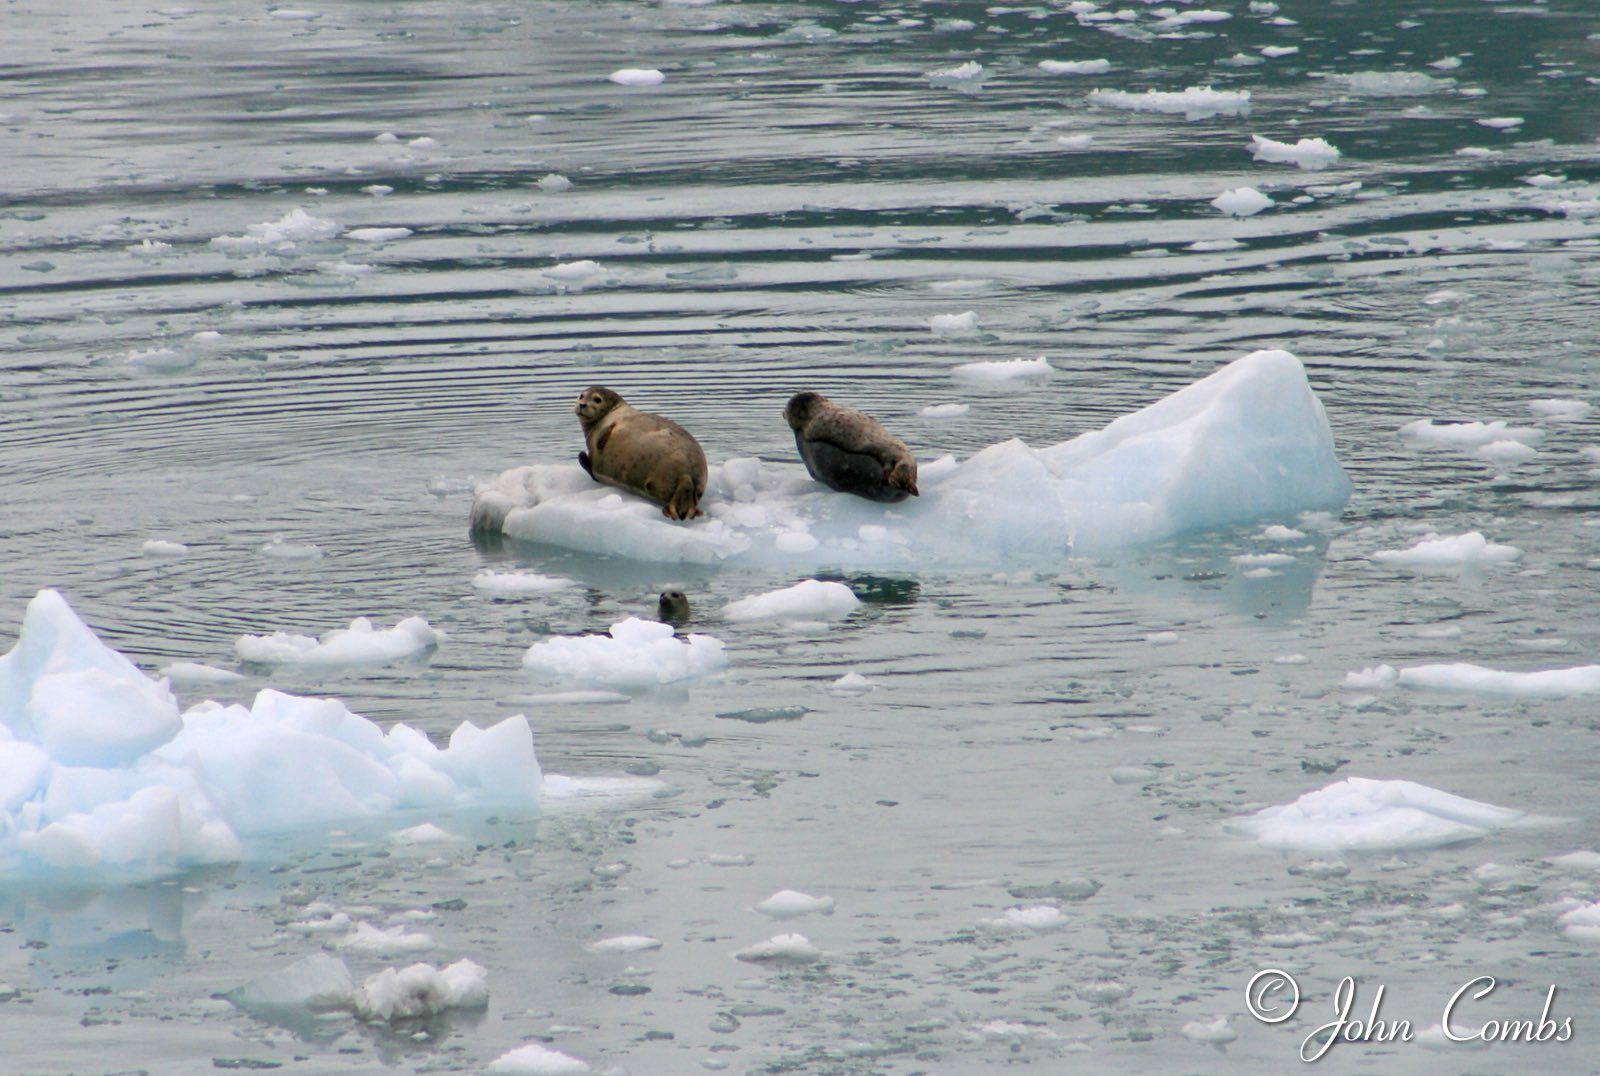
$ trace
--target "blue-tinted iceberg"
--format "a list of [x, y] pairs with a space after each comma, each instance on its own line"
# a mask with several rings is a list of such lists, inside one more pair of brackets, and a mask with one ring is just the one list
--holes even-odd
[[959, 464], [949, 457], [920, 464], [921, 497], [889, 506], [830, 491], [808, 478], [799, 464], [776, 466], [753, 459], [732, 459], [712, 468], [702, 519], [686, 524], [668, 522], [654, 505], [593, 482], [575, 463], [537, 464], [511, 470], [479, 488], [472, 509], [474, 529], [584, 552], [655, 562], [712, 564], [735, 559], [806, 567], [987, 566], [1006, 560], [1054, 560], [1068, 555], [1098, 556], [1187, 532], [1340, 507], [1350, 494], [1350, 481], [1336, 458], [1330, 426], [1297, 358], [1284, 350], [1254, 352], [1145, 408], [1071, 441], [1036, 449], [1016, 439], [994, 445]]
[[0, 872], [83, 870], [145, 875], [190, 865], [239, 860], [249, 838], [323, 828], [395, 812], [495, 803], [536, 805], [543, 781], [526, 718], [517, 714], [485, 729], [463, 722], [441, 749], [422, 732], [399, 723], [386, 732], [336, 699], [302, 698], [264, 689], [249, 706], [203, 702], [182, 713], [165, 680], [152, 680], [126, 658], [103, 645], [57, 592], [44, 590], [29, 603], [16, 647], [0, 658]]

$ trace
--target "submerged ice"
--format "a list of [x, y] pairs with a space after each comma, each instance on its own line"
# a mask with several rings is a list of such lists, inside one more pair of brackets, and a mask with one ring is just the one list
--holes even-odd
[[238, 860], [249, 838], [304, 831], [407, 810], [439, 810], [480, 803], [536, 804], [543, 783], [527, 719], [517, 714], [485, 729], [464, 721], [440, 749], [422, 732], [400, 723], [386, 731], [332, 698], [305, 698], [263, 689], [249, 706], [203, 702], [182, 713], [165, 680], [152, 680], [122, 655], [104, 646], [56, 591], [43, 590], [29, 603], [16, 646], [0, 659], [0, 869], [10, 873], [57, 869], [153, 874], [188, 865]]
[[1181, 533], [1342, 506], [1352, 487], [1336, 456], [1328, 420], [1296, 356], [1281, 350], [1255, 351], [1159, 401], [1073, 440], [1036, 449], [1016, 439], [990, 446], [962, 463], [947, 457], [920, 464], [921, 497], [889, 506], [830, 491], [806, 477], [799, 464], [784, 467], [742, 457], [713, 466], [702, 506], [706, 518], [687, 524], [667, 522], [655, 506], [597, 484], [574, 463], [542, 463], [516, 468], [479, 487], [472, 508], [473, 527], [525, 541], [644, 561], [712, 564], [736, 559], [796, 566], [845, 565], [990, 566], [1001, 561], [1101, 555]]

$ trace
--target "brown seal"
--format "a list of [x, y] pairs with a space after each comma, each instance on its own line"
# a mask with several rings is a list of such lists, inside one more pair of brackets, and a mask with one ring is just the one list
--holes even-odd
[[579, 453], [578, 462], [595, 480], [629, 491], [663, 506], [663, 515], [680, 521], [703, 515], [698, 505], [707, 485], [708, 469], [704, 451], [691, 434], [669, 419], [634, 409], [612, 390], [596, 386], [581, 392], [575, 410], [585, 435], [587, 451]]
[[794, 431], [797, 447], [810, 475], [828, 487], [876, 501], [897, 502], [917, 493], [917, 462], [906, 444], [887, 432], [879, 422], [865, 413], [836, 404], [815, 392], [801, 392], [790, 399], [784, 411], [784, 419]]

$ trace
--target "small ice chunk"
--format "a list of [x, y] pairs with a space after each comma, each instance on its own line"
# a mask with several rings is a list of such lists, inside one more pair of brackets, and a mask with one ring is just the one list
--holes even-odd
[[1322, 170], [1334, 164], [1341, 155], [1339, 150], [1322, 138], [1302, 138], [1292, 144], [1277, 141], [1258, 135], [1252, 135], [1251, 151], [1255, 160], [1271, 163], [1295, 164], [1303, 170]]
[[1090, 104], [1129, 110], [1184, 115], [1185, 119], [1191, 122], [1222, 115], [1246, 115], [1250, 108], [1250, 91], [1218, 91], [1209, 86], [1193, 86], [1179, 92], [1148, 90], [1141, 94], [1126, 91], [1096, 89], [1089, 94], [1088, 99]]
[[959, 314], [941, 314], [932, 316], [929, 329], [937, 335], [956, 336], [972, 335], [978, 332], [978, 319], [976, 313], [970, 310]]
[[1579, 907], [1566, 912], [1558, 917], [1557, 923], [1566, 935], [1576, 940], [1588, 942], [1600, 942], [1600, 902]]
[[568, 283], [589, 281], [605, 273], [605, 269], [597, 261], [587, 259], [572, 262], [560, 263], [544, 271], [544, 275], [553, 279]]
[[333, 630], [318, 638], [279, 631], [269, 635], [245, 635], [236, 640], [235, 649], [240, 661], [263, 664], [321, 667], [351, 665], [386, 665], [417, 656], [437, 647], [446, 637], [423, 618], [414, 616], [400, 620], [393, 628], [378, 629], [368, 617], [357, 617], [347, 628]]
[[1504, 421], [1480, 422], [1438, 423], [1430, 419], [1420, 419], [1406, 424], [1398, 431], [1403, 438], [1423, 445], [1441, 445], [1455, 447], [1471, 447], [1487, 445], [1497, 441], [1517, 441], [1529, 446], [1538, 444], [1544, 437], [1543, 431], [1533, 427], [1511, 427]]
[[1532, 413], [1549, 421], [1567, 422], [1580, 420], [1588, 417], [1593, 407], [1585, 401], [1564, 399], [1540, 399], [1529, 401], [1528, 406]]
[[261, 554], [274, 559], [288, 561], [314, 560], [323, 557], [323, 550], [314, 543], [289, 541], [278, 537], [260, 548]]
[[1369, 690], [1391, 686], [1398, 681], [1398, 671], [1387, 663], [1347, 673], [1343, 682], [1345, 687], [1360, 690]]
[[1489, 542], [1480, 532], [1475, 531], [1456, 536], [1436, 537], [1428, 538], [1405, 550], [1385, 550], [1372, 553], [1372, 559], [1381, 563], [1411, 568], [1457, 568], [1470, 566], [1514, 563], [1522, 557], [1522, 551], [1513, 546]]
[[1306, 532], [1301, 530], [1277, 524], [1266, 525], [1260, 535], [1262, 539], [1273, 541], [1297, 541], [1307, 537]]
[[532, 644], [523, 657], [523, 667], [534, 674], [575, 681], [581, 684], [629, 690], [639, 690], [720, 671], [727, 663], [724, 644], [714, 636], [692, 633], [680, 641], [671, 625], [632, 617], [611, 626], [609, 634], [554, 638]]
[[360, 953], [372, 955], [388, 955], [421, 952], [434, 948], [435, 942], [431, 935], [421, 932], [408, 933], [403, 925], [385, 929], [376, 928], [363, 920], [357, 923], [352, 933], [335, 943], [341, 948]]
[[812, 914], [832, 915], [835, 909], [835, 900], [831, 897], [815, 897], [799, 891], [785, 889], [777, 892], [755, 905], [755, 910], [775, 920], [790, 919]]
[[178, 686], [216, 686], [243, 681], [246, 677], [235, 671], [223, 669], [200, 663], [190, 662], [174, 662], [161, 668], [158, 673]]
[[364, 243], [375, 244], [383, 243], [405, 238], [414, 234], [412, 229], [403, 227], [365, 227], [347, 230], [344, 234], [344, 238]]
[[250, 1009], [302, 1009], [319, 1012], [352, 1007], [354, 984], [344, 960], [326, 953], [315, 953], [278, 970], [261, 975], [228, 995], [233, 1004]]
[[1226, 190], [1208, 203], [1221, 212], [1240, 217], [1253, 215], [1275, 205], [1272, 199], [1253, 187], [1241, 187]]
[[979, 926], [992, 931], [1006, 932], [1011, 931], [1029, 931], [1040, 933], [1059, 928], [1067, 924], [1067, 917], [1059, 908], [1052, 905], [1009, 908], [998, 917], [979, 919]]
[[1175, 645], [1181, 640], [1180, 633], [1173, 631], [1161, 631], [1146, 634], [1145, 639], [1149, 645], [1159, 647]]
[[1213, 9], [1193, 9], [1178, 11], [1165, 7], [1154, 12], [1163, 16], [1158, 25], [1163, 28], [1170, 28], [1197, 23], [1209, 23], [1225, 21], [1233, 18], [1230, 12]]
[[1407, 667], [1400, 670], [1398, 680], [1401, 685], [1418, 689], [1475, 693], [1523, 698], [1563, 698], [1600, 693], [1600, 665], [1592, 665], [1527, 672], [1502, 671], [1468, 663], [1449, 663]]
[[876, 688], [877, 684], [857, 672], [852, 671], [842, 676], [827, 687], [831, 694], [843, 696], [863, 694]]
[[823, 954], [804, 935], [792, 933], [779, 935], [739, 950], [733, 954], [736, 959], [752, 963], [809, 963], [817, 961]]
[[762, 620], [801, 620], [838, 619], [849, 615], [859, 605], [859, 601], [849, 587], [841, 583], [808, 579], [787, 588], [737, 600], [724, 607], [722, 616], [733, 623]]
[[570, 189], [573, 185], [570, 179], [564, 175], [557, 173], [549, 173], [539, 179], [536, 184], [541, 190], [552, 193], [562, 192]]
[[1277, 567], [1294, 562], [1295, 558], [1292, 554], [1277, 552], [1270, 553], [1240, 554], [1231, 556], [1230, 561], [1236, 566], [1242, 568]]
[[568, 588], [574, 585], [572, 580], [561, 577], [549, 576], [537, 573], [501, 572], [486, 569], [473, 578], [472, 584], [475, 589], [493, 598], [516, 598], [536, 594], [544, 594]]
[[635, 953], [660, 949], [663, 943], [654, 937], [639, 935], [620, 935], [599, 940], [584, 946], [589, 952], [601, 954]]
[[354, 991], [353, 1006], [358, 1017], [366, 1021], [389, 1022], [433, 1016], [450, 1009], [474, 1009], [486, 1007], [488, 1000], [485, 968], [468, 959], [463, 959], [442, 969], [420, 962], [403, 969], [387, 968], [370, 977]]
[[1521, 126], [1524, 122], [1524, 117], [1488, 117], [1475, 120], [1478, 125], [1495, 130], [1510, 130]]
[[1082, 149], [1090, 147], [1094, 142], [1094, 135], [1085, 133], [1062, 135], [1057, 137], [1056, 144], [1066, 149]]
[[980, 62], [974, 61], [967, 61], [959, 65], [928, 72], [925, 77], [934, 85], [961, 88], [970, 88], [981, 82], [985, 75], [985, 70]]
[[1529, 461], [1538, 455], [1537, 450], [1524, 443], [1514, 440], [1497, 440], [1477, 447], [1474, 451], [1475, 455], [1493, 464], [1501, 466], [1512, 466]]
[[130, 350], [124, 360], [128, 367], [141, 372], [171, 373], [184, 370], [195, 364], [197, 356], [187, 351], [165, 347], [156, 348]]
[[927, 406], [918, 411], [921, 417], [940, 419], [960, 417], [970, 413], [970, 405], [963, 403], [948, 403]]
[[1224, 1015], [1210, 1021], [1195, 1020], [1186, 1022], [1180, 1032], [1190, 1040], [1202, 1044], [1220, 1047], [1235, 1040], [1238, 1033], [1230, 1026], [1228, 1017]]
[[1052, 75], [1080, 75], [1105, 73], [1110, 70], [1111, 65], [1108, 59], [1099, 58], [1090, 60], [1068, 61], [1047, 60], [1039, 62], [1038, 67], [1042, 72]]
[[1467, 799], [1409, 781], [1352, 777], [1306, 794], [1290, 804], [1265, 808], [1254, 815], [1228, 823], [1228, 829], [1253, 838], [1265, 848], [1320, 853], [1339, 851], [1397, 851], [1438, 847], [1482, 837], [1523, 818], [1522, 812]]
[[142, 555], [154, 557], [183, 557], [190, 551], [188, 546], [182, 543], [166, 540], [152, 539], [144, 541], [139, 549]]
[[665, 80], [665, 76], [660, 70], [643, 68], [622, 68], [614, 71], [608, 76], [608, 80], [618, 85], [631, 86], [652, 86], [662, 84]]
[[530, 1043], [505, 1053], [487, 1065], [486, 1071], [497, 1076], [574, 1076], [590, 1072], [590, 1066], [582, 1060], [548, 1048], [538, 1043]]
[[1024, 359], [978, 362], [962, 364], [953, 368], [951, 372], [955, 378], [968, 381], [992, 383], [1047, 377], [1052, 373], [1053, 369], [1045, 357], [1041, 356], [1034, 359]]
[[244, 236], [221, 236], [211, 239], [211, 245], [226, 250], [245, 251], [285, 247], [301, 242], [331, 239], [342, 232], [341, 225], [331, 220], [314, 217], [299, 207], [295, 207], [277, 221], [249, 225]]
[[1332, 75], [1328, 76], [1331, 81], [1342, 84], [1352, 93], [1372, 97], [1398, 97], [1419, 96], [1447, 92], [1455, 87], [1456, 83], [1452, 78], [1434, 76], [1414, 71], [1383, 71], [1373, 70]]

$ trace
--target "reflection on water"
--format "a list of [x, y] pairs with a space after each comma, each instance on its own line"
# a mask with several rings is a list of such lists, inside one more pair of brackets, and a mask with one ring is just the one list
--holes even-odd
[[[1592, 399], [1600, 222], [1595, 14], [1586, 3], [1246, 4], [1178, 5], [459, 2], [434, 6], [10, 7], [0, 137], [8, 167], [0, 216], [0, 624], [14, 624], [38, 587], [59, 586], [109, 643], [152, 669], [176, 659], [232, 667], [238, 636], [424, 615], [448, 637], [427, 663], [325, 676], [251, 669], [233, 699], [265, 686], [338, 696], [363, 715], [436, 734], [526, 708], [548, 773], [652, 776], [653, 793], [460, 826], [458, 843], [408, 846], [357, 828], [223, 870], [142, 886], [9, 888], [0, 918], [0, 1014], [12, 1063], [27, 1070], [192, 1067], [208, 1057], [359, 1072], [404, 1067], [474, 1070], [529, 1040], [625, 1071], [1185, 1070], [1283, 1071], [1297, 1038], [1247, 1020], [1234, 995], [1260, 966], [1294, 966], [1321, 1005], [1344, 973], [1387, 984], [1395, 1014], [1418, 1022], [1472, 974], [1497, 967], [1556, 982], [1576, 1012], [1600, 1002], [1600, 976], [1549, 910], [1600, 897], [1591, 877], [1546, 858], [1589, 847], [1587, 776], [1600, 761], [1586, 699], [1492, 699], [1346, 687], [1345, 674], [1381, 663], [1466, 661], [1515, 670], [1583, 665], [1597, 650], [1595, 421], [1540, 418], [1529, 400]], [[570, 400], [599, 381], [692, 428], [710, 456], [798, 468], [781, 406], [807, 388], [877, 414], [926, 460], [1017, 438], [1043, 446], [1095, 429], [1259, 347], [1287, 347], [1305, 362], [1357, 491], [1338, 520], [1273, 520], [1088, 561], [875, 575], [832, 570], [864, 606], [823, 631], [723, 624], [722, 605], [797, 581], [782, 568], [656, 566], [468, 536], [473, 483], [525, 462], [570, 461], [582, 445]], [[338, 1018], [267, 1022], [217, 999], [325, 945], [288, 928], [312, 906], [431, 933], [431, 951], [352, 958], [352, 971], [470, 956], [490, 969], [487, 1014], [393, 1033]], [[1571, 821], [1444, 850], [1309, 864], [1240, 848], [1221, 823], [1349, 774], [1400, 778]], [[664, 586], [681, 586], [732, 659], [726, 675], [631, 698], [548, 700], [518, 663], [529, 644], [649, 614]], [[1396, 431], [1416, 418], [1535, 425], [1544, 436], [1525, 463], [1406, 444]], [[1375, 563], [1371, 554], [1475, 529], [1524, 553], [1507, 568], [1424, 576]], [[1248, 113], [1199, 119], [1092, 103], [1093, 89], [1178, 92], [1191, 85], [1250, 95]], [[973, 387], [948, 376], [956, 364], [1043, 356], [1056, 371], [1042, 385]], [[1251, 160], [1252, 135], [1327, 139], [1342, 155], [1324, 172]], [[826, 954], [806, 967], [753, 967], [728, 954], [793, 929]], [[483, 568], [561, 575], [579, 585], [513, 601], [473, 589]], [[786, 887], [836, 898], [837, 914], [774, 923], [750, 909]], [[1338, 1048], [1357, 1067], [1459, 1068], [1413, 1044]], [[1538, 1047], [1473, 1055], [1488, 1068], [1584, 1069], [1580, 1058]], [[1063, 909], [1048, 932], [980, 927], [1022, 903]], [[1248, 185], [1274, 202], [1255, 216], [1225, 216], [1210, 200]], [[664, 943], [621, 960], [584, 948], [599, 937], [639, 934]], [[1183, 1031], [1221, 1015], [1237, 1037], [1216, 1047]], [[624, 66], [660, 69], [655, 87], [608, 82]], [[1103, 72], [1050, 75], [1039, 63], [1100, 60]], [[934, 332], [934, 317], [972, 312], [971, 333]], [[147, 556], [146, 540], [183, 543], [184, 556]], [[974, 61], [982, 77], [929, 79]]]

